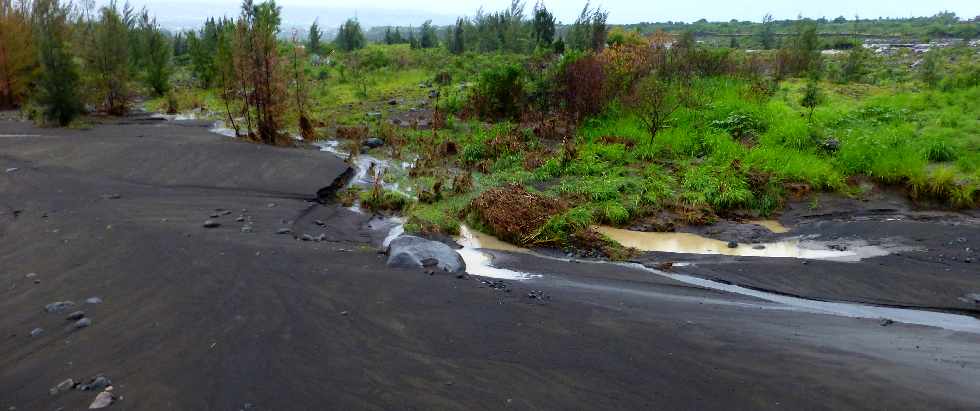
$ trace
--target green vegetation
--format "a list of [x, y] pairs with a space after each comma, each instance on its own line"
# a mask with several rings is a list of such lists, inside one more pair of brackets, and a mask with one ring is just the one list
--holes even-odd
[[[812, 191], [859, 197], [862, 183], [871, 182], [903, 189], [911, 199], [946, 208], [980, 206], [980, 58], [975, 47], [963, 41], [924, 52], [905, 48], [882, 53], [863, 47], [858, 39], [881, 35], [914, 40], [953, 35], [968, 39], [978, 36], [976, 21], [963, 21], [950, 15], [894, 20], [847, 19], [709, 23], [661, 23], [611, 27], [607, 11], [586, 4], [573, 25], [561, 26], [542, 2], [525, 15], [525, 4], [516, 0], [505, 9], [461, 17], [451, 26], [374, 27], [365, 33], [356, 19], [347, 20], [330, 42], [315, 22], [305, 35], [283, 36], [277, 4], [246, 0], [237, 19], [208, 19], [199, 30], [170, 35], [145, 14], [111, 4], [94, 13], [76, 15], [52, 0], [39, 0], [19, 9], [1, 0], [0, 104], [38, 113], [42, 121], [65, 125], [77, 118], [86, 103], [114, 115], [130, 109], [133, 95], [149, 96], [148, 108], [174, 113], [193, 109], [224, 121], [243, 137], [266, 144], [293, 145], [292, 133], [306, 140], [338, 139], [355, 152], [369, 136], [385, 142], [371, 154], [413, 164], [382, 177], [409, 188], [413, 197], [375, 185], [341, 192], [341, 201], [377, 211], [404, 213], [413, 232], [456, 234], [463, 222], [517, 244], [580, 248], [618, 259], [628, 254], [592, 230], [598, 224], [620, 226], [665, 219], [682, 224], [708, 224], [723, 218], [758, 218], [778, 213], [788, 200], [804, 200]], [[4, 48], [6, 42], [29, 38], [35, 53], [20, 54]]]

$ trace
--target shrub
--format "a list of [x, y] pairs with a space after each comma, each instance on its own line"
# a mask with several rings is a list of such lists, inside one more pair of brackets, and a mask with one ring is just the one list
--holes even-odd
[[503, 240], [514, 244], [523, 245], [533, 242], [537, 232], [554, 216], [563, 212], [565, 208], [558, 200], [530, 192], [520, 185], [512, 184], [506, 186], [490, 189], [482, 193], [471, 202], [469, 209], [481, 224], [490, 229], [494, 235]]
[[521, 66], [514, 64], [510, 64], [488, 70], [483, 72], [471, 96], [471, 104], [478, 115], [483, 118], [494, 119], [504, 119], [517, 117], [523, 109], [526, 95], [526, 74]]

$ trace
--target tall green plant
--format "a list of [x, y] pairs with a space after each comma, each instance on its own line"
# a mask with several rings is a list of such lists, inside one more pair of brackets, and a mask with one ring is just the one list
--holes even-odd
[[338, 33], [335, 39], [335, 43], [338, 49], [349, 52], [363, 48], [367, 43], [359, 22], [355, 19], [349, 19], [339, 27]]
[[83, 105], [78, 91], [80, 82], [79, 71], [73, 57], [68, 51], [67, 41], [68, 35], [67, 19], [68, 15], [68, 7], [57, 0], [35, 0], [33, 14], [36, 22], [34, 35], [38, 45], [40, 69], [40, 75], [38, 80], [36, 101], [42, 108], [43, 121], [63, 126], [67, 125], [83, 112]]

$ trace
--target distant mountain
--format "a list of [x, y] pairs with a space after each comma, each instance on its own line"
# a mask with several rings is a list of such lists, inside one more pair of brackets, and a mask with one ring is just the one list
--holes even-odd
[[[318, 17], [320, 26], [327, 30], [338, 27], [347, 19], [356, 16], [365, 29], [380, 26], [418, 26], [430, 18], [436, 26], [454, 24], [457, 15], [439, 14], [415, 10], [400, 10], [345, 7], [341, 8], [291, 5], [282, 9], [283, 27], [290, 31], [294, 28], [307, 28]], [[200, 27], [206, 18], [223, 16], [236, 17], [239, 13], [239, 3], [222, 3], [200, 2], [194, 3], [172, 2], [166, 7], [155, 5], [149, 5], [150, 12], [155, 14], [159, 23], [166, 28], [172, 30], [186, 30]]]

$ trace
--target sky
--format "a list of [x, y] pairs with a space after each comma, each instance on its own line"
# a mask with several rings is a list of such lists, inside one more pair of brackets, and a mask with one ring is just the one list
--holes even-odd
[[[845, 16], [849, 19], [856, 15], [863, 18], [928, 16], [944, 10], [952, 11], [962, 17], [980, 16], [980, 0], [818, 0], [687, 0], [602, 0], [592, 2], [610, 11], [609, 22], [615, 24], [643, 22], [683, 21], [689, 22], [704, 18], [710, 21], [727, 21], [733, 19], [758, 21], [768, 12], [778, 19], [792, 19], [800, 15], [812, 18]], [[430, 18], [437, 24], [451, 24], [459, 15], [472, 15], [482, 5], [485, 10], [499, 10], [509, 6], [510, 0], [373, 0], [351, 1], [323, 0], [277, 0], [278, 4], [283, 7], [284, 24], [289, 25], [308, 25], [317, 17], [323, 26], [336, 26], [347, 18], [356, 15], [365, 26], [404, 25], [418, 25]], [[129, 0], [136, 6], [146, 6], [165, 25], [192, 26], [212, 15], [237, 15], [240, 2], [232, 0], [195, 1], [189, 0]], [[545, 3], [561, 22], [573, 22], [584, 4], [584, 0], [552, 0]], [[534, 0], [528, 0], [527, 9], [529, 14]]]

